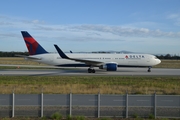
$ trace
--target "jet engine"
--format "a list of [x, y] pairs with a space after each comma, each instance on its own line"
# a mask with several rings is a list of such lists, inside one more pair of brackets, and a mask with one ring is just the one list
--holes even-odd
[[99, 69], [106, 69], [108, 71], [117, 71], [117, 64], [115, 63], [107, 63], [105, 64], [100, 66]]

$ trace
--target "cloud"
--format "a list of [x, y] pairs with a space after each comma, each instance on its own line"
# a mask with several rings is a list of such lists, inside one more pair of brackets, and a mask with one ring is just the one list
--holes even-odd
[[0, 33], [0, 38], [5, 38], [9, 37], [14, 38], [14, 37], [19, 38], [19, 35], [12, 33]]
[[180, 14], [178, 13], [179, 14], [175, 13], [177, 14], [171, 14], [167, 16], [167, 19], [169, 19], [175, 22], [173, 23], [178, 26], [180, 26]]
[[179, 33], [173, 32], [164, 32], [158, 29], [156, 30], [151, 30], [147, 28], [133, 28], [117, 26], [100, 25], [79, 25], [77, 26], [72, 26], [71, 29], [75, 29], [83, 31], [93, 31], [100, 32], [109, 33], [120, 36], [133, 37], [180, 37]]
[[[86, 50], [90, 47], [91, 52], [93, 45], [95, 49], [109, 49], [113, 50], [114, 49], [138, 50], [160, 51], [159, 47], [162, 47], [162, 52], [170, 46], [175, 46], [172, 48], [179, 50], [179, 44], [180, 32], [166, 31], [162, 28], [163, 24], [159, 25], [158, 23], [147, 21], [149, 22], [139, 22], [116, 26], [112, 25], [94, 24], [71, 24], [67, 25], [59, 24], [49, 24], [45, 22], [47, 21], [43, 21], [36, 19], [31, 19], [12, 17], [0, 15], [0, 27], [1, 25], [0, 34], [0, 41], [9, 45], [7, 46], [13, 46], [18, 47], [20, 51], [26, 49], [22, 40], [23, 40], [20, 31], [24, 30], [29, 31], [32, 36], [47, 49], [49, 48], [49, 51], [54, 51], [54, 47], [50, 46], [55, 43], [63, 46], [65, 50], [71, 45], [71, 50], [73, 47], [81, 45], [82, 46], [74, 49]], [[1, 50], [13, 50], [18, 48], [6, 47], [5, 44], [1, 44]], [[172, 15], [167, 19], [175, 21], [173, 22], [178, 21], [179, 15]], [[172, 29], [174, 31], [174, 25]], [[14, 42], [8, 42], [10, 41], [16, 41]], [[90, 44], [91, 46], [86, 46]], [[150, 26], [154, 26], [153, 28]], [[17, 45], [13, 43], [19, 44]]]
[[37, 30], [50, 31], [54, 31], [58, 32], [63, 31], [76, 33], [80, 32], [84, 33], [85, 32], [87, 36], [94, 35], [99, 36], [103, 36], [100, 34], [104, 33], [108, 34], [107, 33], [119, 36], [130, 37], [180, 37], [179, 33], [175, 32], [165, 32], [158, 29], [156, 30], [151, 30], [147, 28], [137, 28], [123, 27], [119, 26], [101, 25], [91, 25], [85, 24], [87, 25], [65, 25], [67, 26], [59, 25], [54, 26], [48, 25], [38, 25], [33, 28]]
[[23, 23], [28, 24], [39, 24], [37, 25], [41, 24], [45, 24], [45, 22], [44, 21], [36, 20], [22, 20]]
[[171, 14], [166, 17], [169, 19], [176, 19], [180, 17], [179, 14]]
[[0, 21], [0, 25], [13, 25], [13, 23], [8, 22]]
[[[32, 31], [32, 35], [37, 34], [37, 37], [41, 37], [44, 40], [52, 39], [57, 40], [78, 41], [124, 41], [145, 42], [145, 41], [149, 42], [149, 40], [150, 39], [155, 40], [159, 39], [160, 38], [162, 39], [167, 38], [165, 39], [179, 38], [180, 36], [180, 32], [171, 32], [173, 31], [167, 32], [163, 31], [160, 29], [153, 30], [147, 27], [134, 27], [132, 23], [130, 26], [120, 26], [104, 25], [84, 24], [63, 25], [55, 25], [47, 24], [46, 22], [38, 20], [38, 19], [33, 20], [29, 20], [22, 18], [16, 18], [5, 16], [0, 15], [0, 25], [2, 25], [4, 30], [0, 30], [1, 34], [0, 33], [0, 37], [14, 37], [15, 33], [16, 35], [17, 36], [15, 37], [20, 36], [19, 31], [25, 30], [30, 31]], [[169, 15], [169, 19], [178, 19], [180, 16], [176, 14]], [[150, 23], [154, 25], [156, 23], [150, 22], [143, 22], [145, 23], [141, 23], [141, 25]], [[150, 38], [148, 39], [144, 39], [146, 38]]]

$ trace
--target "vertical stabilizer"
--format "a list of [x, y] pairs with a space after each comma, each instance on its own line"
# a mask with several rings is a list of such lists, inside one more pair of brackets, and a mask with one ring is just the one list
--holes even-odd
[[23, 37], [28, 50], [29, 51], [29, 55], [34, 55], [48, 53], [34, 38], [26, 31], [21, 31]]

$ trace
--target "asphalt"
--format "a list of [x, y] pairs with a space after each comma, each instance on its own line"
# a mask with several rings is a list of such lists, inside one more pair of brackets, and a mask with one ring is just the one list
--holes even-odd
[[87, 73], [87, 68], [65, 68], [47, 69], [20, 69], [16, 68], [18, 69], [0, 69], [0, 75], [3, 76], [3, 75], [6, 76], [84, 76], [82, 75], [88, 76], [86, 75], [93, 76], [129, 76], [180, 76], [180, 69], [171, 69], [157, 68], [153, 68], [152, 67], [151, 72], [147, 72], [147, 68], [118, 68], [118, 70], [116, 71], [109, 71], [101, 70], [95, 67], [96, 73]]

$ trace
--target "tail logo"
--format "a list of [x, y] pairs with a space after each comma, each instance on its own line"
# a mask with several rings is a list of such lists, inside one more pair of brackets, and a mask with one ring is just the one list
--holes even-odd
[[35, 40], [32, 44], [31, 42], [32, 40], [31, 39], [33, 38], [28, 39], [30, 38], [24, 38], [25, 40], [26, 45], [28, 49], [30, 55], [35, 55], [38, 47], [38, 44]]

